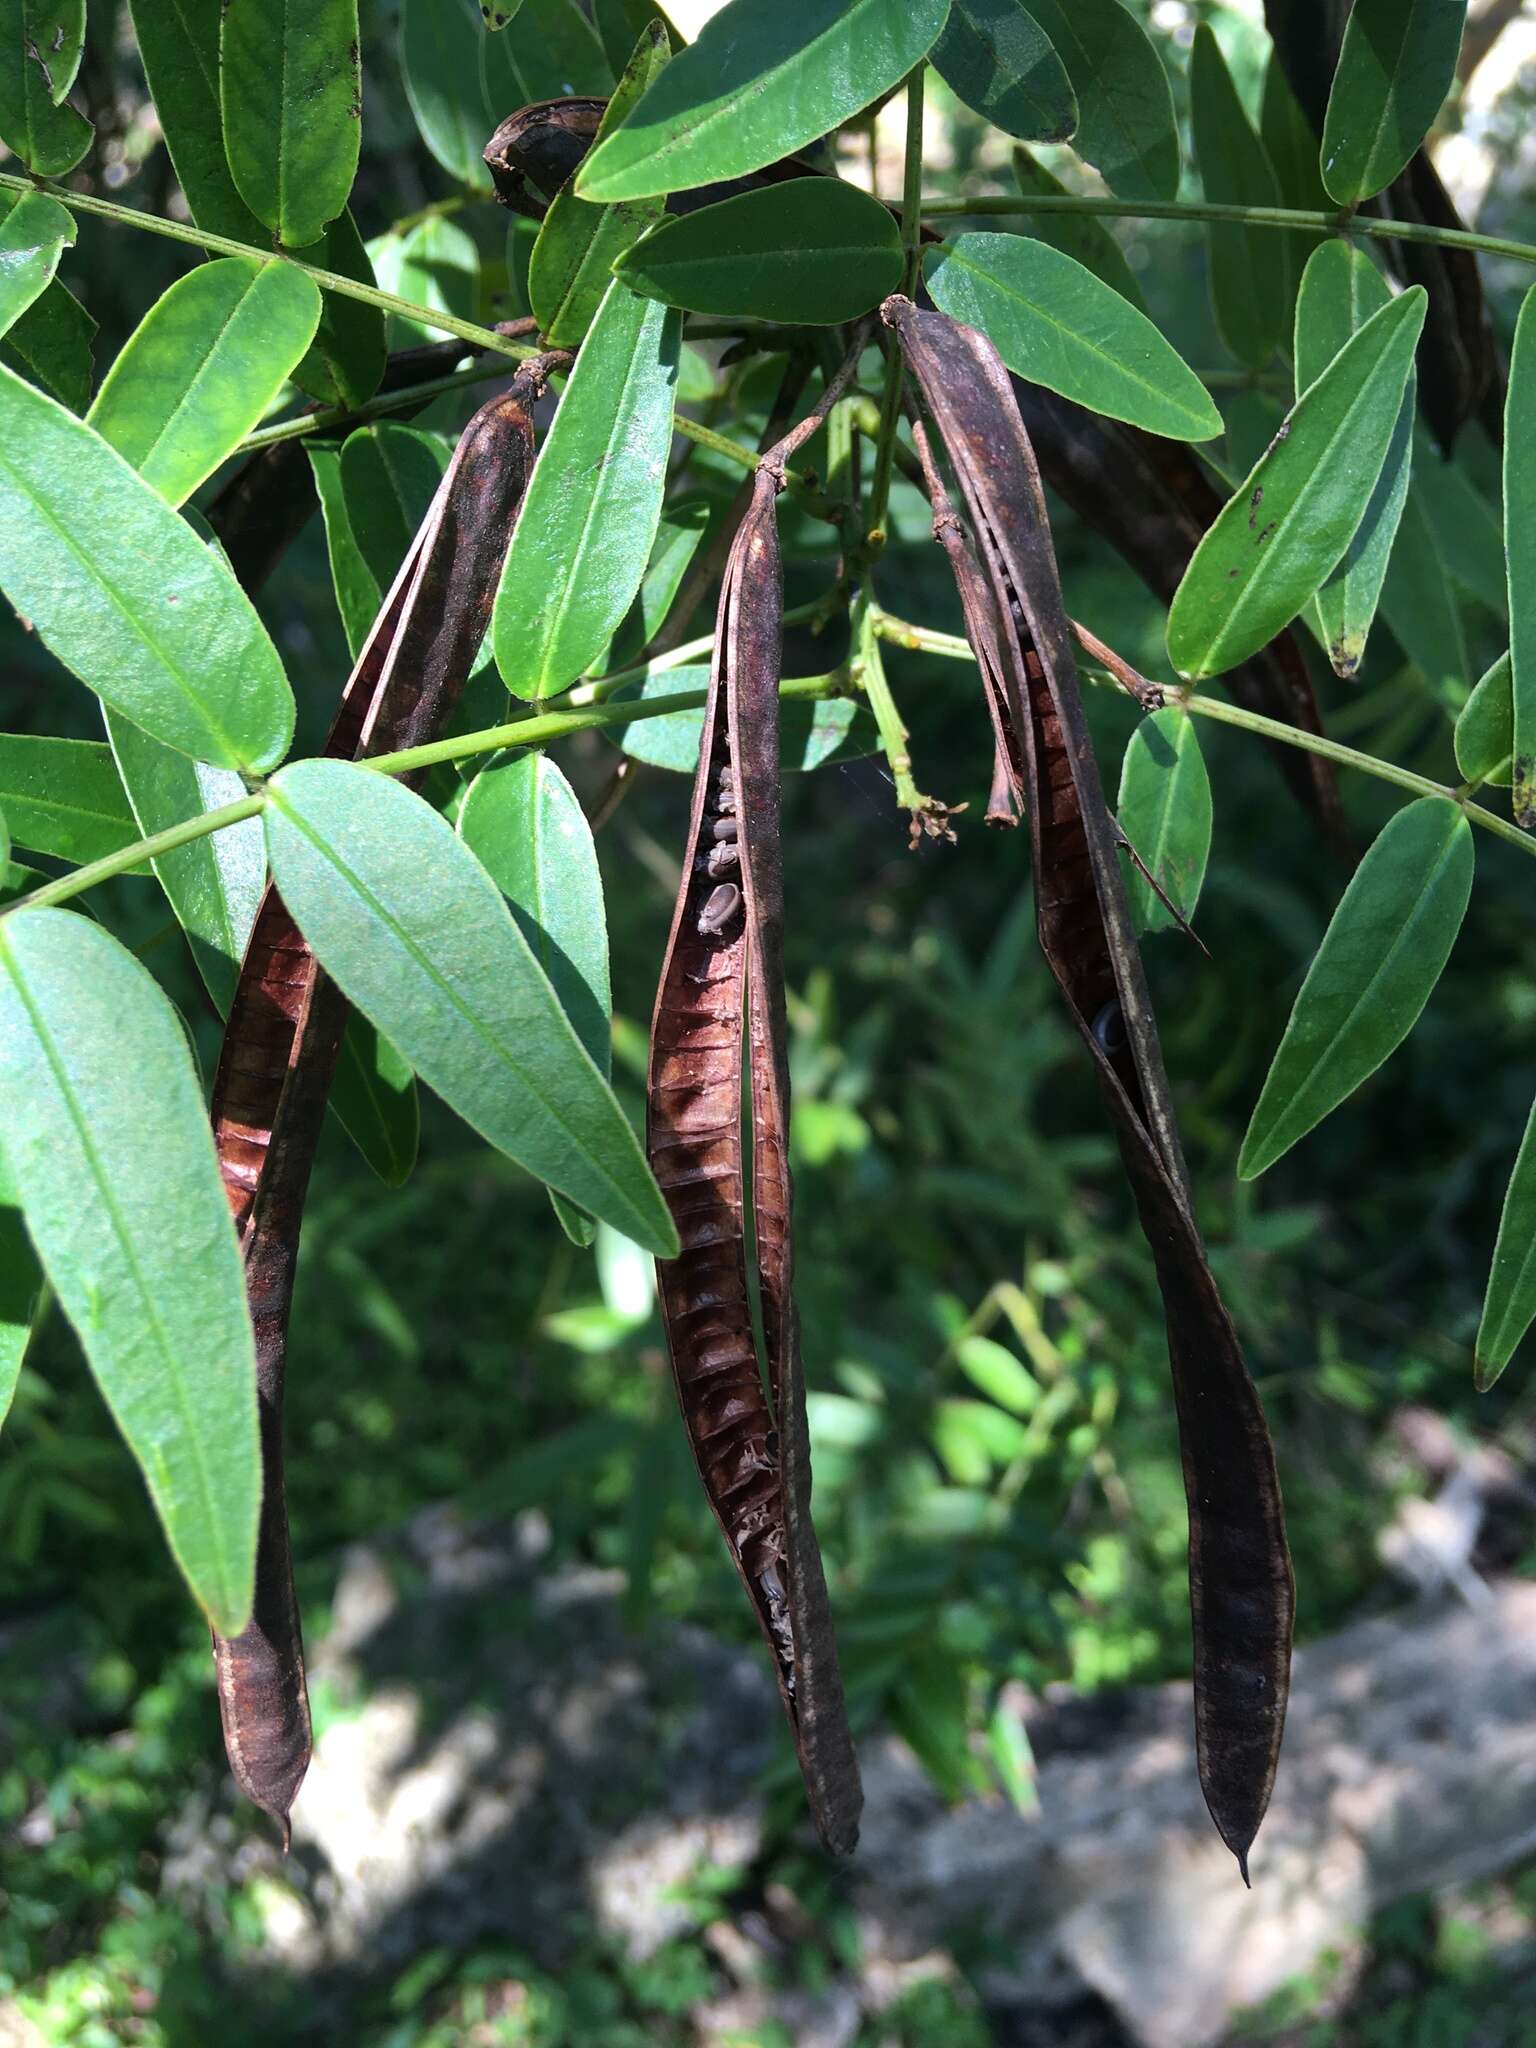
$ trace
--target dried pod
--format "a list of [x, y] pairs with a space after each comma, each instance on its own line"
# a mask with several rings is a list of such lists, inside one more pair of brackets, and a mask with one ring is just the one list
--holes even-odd
[[1038, 470], [1003, 366], [982, 335], [897, 297], [884, 306], [955, 467], [977, 552], [957, 550], [967, 620], [982, 612], [983, 665], [1001, 663], [1034, 849], [1037, 923], [1042, 949], [1097, 1070], [1163, 1292], [1189, 1517], [1197, 1746], [1202, 1787], [1216, 1825], [1247, 1878], [1247, 1855], [1272, 1790], [1287, 1701], [1294, 1595], [1278, 1481], [1265, 1419], [1198, 1233], [1162, 1058], [1119, 867], [1116, 830], [1103, 798], [1083, 711]]
[[[269, 887], [259, 908], [230, 1012], [215, 1079], [212, 1112], [220, 1166], [242, 1246], [256, 1341], [264, 1484], [252, 1621], [238, 1638], [213, 1638], [216, 1672], [228, 1757], [240, 1788], [288, 1831], [288, 1811], [310, 1762], [310, 1725], [285, 1505], [282, 1419], [287, 1330], [303, 1203], [348, 1009], [318, 965], [275, 890]], [[511, 528], [533, 460], [531, 407], [549, 367], [543, 358], [520, 371], [510, 391], [484, 406], [469, 425], [347, 684], [324, 752], [348, 759], [418, 744], [433, 736], [450, 713], [480, 649]]]
[[[862, 1797], [837, 1661], [823, 1569], [810, 1517], [811, 1473], [798, 1324], [792, 1296], [791, 1184], [787, 1153], [788, 1093], [782, 953], [783, 904], [779, 816], [778, 709], [782, 584], [774, 500], [783, 477], [765, 463], [727, 561], [684, 868], [655, 1008], [648, 1082], [648, 1153], [679, 1230], [681, 1255], [658, 1265], [661, 1300], [679, 1402], [705, 1489], [768, 1643], [819, 1833], [830, 1850], [846, 1855], [855, 1844]], [[766, 1355], [766, 1389], [754, 1334], [746, 1257], [742, 1103], [743, 1032], [749, 1049], [752, 1150], [751, 1206]], [[737, 853], [733, 880], [718, 880], [715, 855], [726, 845]]]
[[593, 144], [608, 102], [605, 98], [568, 97], [526, 105], [501, 121], [483, 153], [500, 204], [534, 221], [542, 221], [548, 203], [572, 175]]

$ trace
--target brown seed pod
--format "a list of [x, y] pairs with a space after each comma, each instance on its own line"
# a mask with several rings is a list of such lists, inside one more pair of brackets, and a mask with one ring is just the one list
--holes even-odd
[[[702, 1482], [768, 1643], [818, 1831], [833, 1853], [848, 1854], [855, 1845], [862, 1795], [837, 1660], [825, 1579], [810, 1514], [811, 1471], [798, 1321], [792, 1294], [792, 1192], [787, 1149], [789, 1102], [782, 956], [783, 904], [778, 739], [782, 580], [774, 503], [789, 451], [838, 394], [835, 381], [815, 415], [765, 459], [727, 563], [683, 872], [656, 1002], [648, 1080], [648, 1156], [679, 1230], [681, 1253], [657, 1264], [661, 1301], [679, 1402]], [[742, 1098], [743, 1036], [747, 1045], [752, 1128], [751, 1205], [765, 1347], [766, 1381], [754, 1334], [746, 1255]]]
[[[215, 1666], [228, 1757], [241, 1790], [289, 1831], [288, 1813], [311, 1758], [310, 1725], [284, 1493], [282, 1418], [287, 1328], [304, 1198], [347, 1013], [345, 1000], [316, 963], [276, 891], [269, 887], [259, 908], [228, 1019], [213, 1090], [212, 1113], [219, 1161], [245, 1258], [248, 1298], [255, 1328], [264, 1484], [252, 1621], [238, 1638], [214, 1637]], [[531, 408], [551, 365], [540, 358], [519, 372], [510, 391], [486, 404], [470, 423], [350, 677], [324, 750], [330, 757], [353, 758], [415, 745], [433, 736], [449, 715], [479, 651], [510, 532], [533, 459]]]
[[1098, 1072], [1163, 1293], [1189, 1515], [1197, 1747], [1202, 1787], [1214, 1820], [1247, 1879], [1247, 1854], [1268, 1803], [1278, 1759], [1288, 1688], [1294, 1597], [1278, 1481], [1264, 1417], [1194, 1221], [1185, 1164], [1118, 862], [1118, 834], [1104, 801], [1083, 712], [1038, 470], [1003, 366], [983, 336], [897, 297], [881, 310], [896, 332], [956, 470], [977, 551], [974, 557], [941, 495], [935, 523], [953, 523], [949, 549], [991, 694], [1001, 673], [1033, 841], [1038, 932], [1043, 952]]

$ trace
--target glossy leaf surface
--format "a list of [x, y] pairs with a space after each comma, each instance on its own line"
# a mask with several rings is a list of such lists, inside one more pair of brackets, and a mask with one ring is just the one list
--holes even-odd
[[1383, 190], [1402, 171], [1427, 133], [1452, 85], [1467, 9], [1465, 0], [1354, 0], [1344, 32], [1325, 117], [1321, 162], [1323, 180], [1331, 197], [1342, 205], [1352, 205]]
[[1244, 1180], [1259, 1176], [1373, 1074], [1411, 1031], [1443, 970], [1470, 897], [1474, 860], [1471, 827], [1458, 807], [1443, 798], [1421, 798], [1400, 811], [1379, 835], [1349, 883], [1301, 988], [1243, 1143], [1238, 1172]]
[[1180, 163], [1179, 141], [1171, 90], [1159, 54], [1138, 19], [1118, 0], [1028, 0], [1028, 11], [1050, 39], [1067, 72], [1078, 101], [1079, 117], [1072, 143], [1077, 153], [1097, 169], [1110, 188], [1122, 197], [1172, 199], [1177, 193]]
[[314, 760], [297, 763], [274, 779], [266, 824], [273, 878], [322, 965], [429, 1085], [490, 1142], [572, 1200], [664, 1257], [675, 1251], [675, 1233], [632, 1128], [569, 1022], [495, 885], [436, 812], [404, 787], [349, 763]]
[[585, 198], [609, 202], [686, 189], [757, 170], [832, 130], [897, 84], [928, 51], [945, 22], [950, 0], [800, 0], [792, 7], [763, 6], [760, 0], [729, 0], [657, 79], [620, 129], [589, 157], [578, 174], [577, 189]]
[[1169, 654], [1179, 672], [1194, 678], [1219, 674], [1254, 654], [1295, 617], [1341, 558], [1362, 519], [1391, 442], [1425, 309], [1423, 288], [1412, 287], [1372, 317], [1299, 400], [1277, 438], [1204, 535], [1172, 600], [1167, 630]]
[[[30, 173], [42, 177], [61, 177], [78, 163], [91, 145], [94, 129], [72, 106], [61, 103], [78, 61], [83, 25], [79, 0], [65, 0], [62, 8], [52, 0], [0, 0], [0, 137]], [[61, 39], [58, 51], [52, 49], [56, 34]]]
[[[1214, 32], [1204, 22], [1196, 31], [1190, 70], [1191, 115], [1197, 163], [1206, 200], [1266, 207], [1280, 205], [1279, 187], [1263, 145], [1248, 119]], [[1241, 361], [1256, 366], [1264, 364], [1284, 339], [1288, 310], [1286, 271], [1269, 239], [1239, 222], [1212, 222], [1207, 229], [1211, 291], [1218, 328], [1227, 346]]]
[[357, 0], [220, 0], [219, 87], [225, 152], [234, 184], [249, 208], [282, 245], [297, 251], [316, 241], [345, 208], [360, 154], [361, 92]]
[[952, 317], [983, 332], [1012, 371], [1096, 411], [1172, 438], [1202, 440], [1221, 434], [1222, 420], [1207, 392], [1153, 323], [1121, 294], [1061, 251], [1027, 236], [969, 233], [925, 255], [924, 269], [934, 301]]
[[[1203, 884], [1212, 835], [1212, 794], [1193, 718], [1171, 706], [1147, 716], [1133, 734], [1124, 755], [1118, 801], [1119, 823], [1160, 887], [1186, 921], [1193, 918]], [[1127, 869], [1128, 893], [1136, 929], [1143, 934], [1175, 927], [1176, 921], [1134, 862]]]
[[205, 1106], [181, 1023], [148, 972], [93, 922], [61, 910], [21, 911], [0, 926], [0, 1122], [6, 1162], [44, 1268], [145, 1479], [176, 1560], [212, 1624], [239, 1630], [250, 1611], [259, 1489], [254, 1349], [233, 1225], [217, 1170]]
[[0, 221], [0, 333], [4, 333], [33, 305], [53, 279], [63, 248], [74, 244], [75, 221], [65, 208], [45, 193], [32, 192], [22, 195]]
[[993, 126], [1018, 139], [1061, 142], [1071, 138], [1078, 121], [1078, 101], [1064, 65], [1045, 32], [1020, 0], [952, 0], [949, 16], [929, 59], [958, 98]]

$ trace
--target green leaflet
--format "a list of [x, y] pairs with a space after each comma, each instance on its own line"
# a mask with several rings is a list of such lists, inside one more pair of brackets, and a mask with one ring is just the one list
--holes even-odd
[[447, 464], [449, 452], [442, 436], [387, 421], [353, 431], [342, 450], [311, 444], [308, 451], [322, 505], [332, 577], [351, 656], [355, 660], [428, 509]]
[[[784, 700], [780, 707], [781, 768], [786, 772], [808, 772], [832, 762], [864, 757], [881, 750], [878, 729], [868, 708], [847, 697], [816, 700]], [[635, 719], [612, 734], [624, 753], [649, 765], [691, 775], [696, 771], [704, 717], [701, 703], [681, 710]], [[681, 693], [702, 691], [710, 680], [708, 668], [682, 666], [659, 670], [621, 692], [624, 702], [658, 703]]]
[[1063, 142], [1072, 137], [1078, 122], [1077, 98], [1062, 61], [1042, 28], [1019, 0], [952, 0], [948, 21], [932, 49], [930, 61], [957, 97], [989, 123], [1017, 139]]
[[254, 1351], [242, 1267], [201, 1092], [180, 1021], [149, 973], [97, 925], [67, 911], [21, 910], [0, 925], [0, 1134], [32, 1242], [145, 1480], [179, 1567], [213, 1627], [238, 1633], [250, 1613], [260, 1488]]
[[651, 86], [622, 126], [585, 160], [577, 176], [577, 192], [588, 200], [610, 202], [686, 189], [759, 169], [835, 128], [895, 86], [928, 51], [945, 22], [950, 0], [797, 0], [794, 6], [764, 6], [760, 0], [729, 0]]
[[473, 0], [402, 0], [400, 58], [405, 91], [418, 129], [431, 155], [455, 179], [487, 194], [493, 187], [482, 153], [499, 115], [491, 117], [480, 88], [480, 47], [485, 35]]
[[[1132, 734], [1124, 756], [1118, 799], [1119, 823], [1159, 886], [1186, 921], [1193, 918], [1204, 879], [1212, 835], [1212, 792], [1192, 717], [1171, 706], [1148, 715]], [[1175, 927], [1176, 921], [1134, 863], [1128, 863], [1127, 880], [1132, 912], [1138, 932], [1144, 934]]]
[[650, 644], [668, 616], [688, 568], [711, 523], [712, 501], [704, 494], [690, 494], [674, 499], [663, 507], [652, 554], [637, 595], [602, 658], [601, 667], [605, 675], [638, 658]]
[[1444, 798], [1421, 798], [1402, 809], [1378, 836], [1348, 885], [1302, 986], [1243, 1143], [1237, 1172], [1244, 1180], [1259, 1176], [1369, 1077], [1405, 1039], [1421, 1012], [1449, 956], [1467, 905], [1475, 865], [1471, 827], [1459, 807]]
[[1341, 205], [1352, 205], [1383, 190], [1405, 166], [1424, 137], [1451, 88], [1466, 15], [1466, 0], [1354, 0], [1344, 33], [1325, 117], [1321, 159], [1322, 178], [1331, 197]]
[[1360, 523], [1391, 442], [1427, 301], [1422, 288], [1413, 286], [1373, 316], [1301, 397], [1272, 445], [1202, 538], [1171, 603], [1167, 632], [1170, 657], [1179, 673], [1196, 678], [1218, 674], [1251, 656], [1296, 616], [1339, 560]]
[[1457, 598], [1425, 507], [1428, 492], [1418, 476], [1411, 479], [1381, 598], [1381, 612], [1405, 653], [1422, 672], [1450, 713], [1457, 714], [1466, 700], [1471, 671]]
[[[1191, 117], [1196, 157], [1206, 200], [1269, 207], [1281, 204], [1278, 184], [1263, 145], [1249, 121], [1213, 31], [1203, 22], [1196, 32], [1190, 68]], [[1212, 301], [1221, 338], [1239, 360], [1257, 367], [1265, 363], [1284, 339], [1288, 313], [1287, 272], [1267, 234], [1233, 222], [1211, 222], [1207, 230]]]
[[286, 769], [271, 783], [266, 825], [273, 878], [321, 964], [427, 1082], [484, 1137], [561, 1193], [663, 1257], [676, 1255], [677, 1235], [630, 1124], [576, 1035], [495, 885], [438, 814], [406, 788], [355, 764], [310, 759]]
[[15, 845], [80, 865], [113, 855], [141, 836], [109, 749], [104, 744], [43, 736], [0, 734], [0, 802]]
[[1527, 829], [1536, 826], [1536, 467], [1530, 452], [1536, 444], [1536, 290], [1533, 286], [1522, 302], [1512, 350], [1506, 407], [1503, 467], [1504, 527], [1507, 566], [1512, 677], [1514, 762], [1512, 803], [1516, 822]]
[[1171, 91], [1162, 61], [1138, 19], [1118, 0], [1028, 0], [1028, 10], [1050, 39], [1067, 72], [1077, 98], [1079, 115], [1073, 146], [1077, 154], [1097, 169], [1108, 186], [1121, 197], [1171, 199], [1177, 195], [1180, 164], [1179, 140]]
[[[26, 1353], [37, 1322], [43, 1291], [43, 1277], [10, 1186], [0, 1184], [0, 1427], [8, 1415]], [[0, 1162], [0, 1183], [5, 1181], [3, 1162]]]
[[[420, 305], [450, 312], [461, 319], [474, 319], [479, 309], [479, 252], [471, 236], [454, 222], [434, 215], [402, 235], [390, 234], [377, 238], [368, 248], [375, 279], [381, 288]], [[387, 325], [389, 347], [402, 348], [442, 339], [441, 333], [424, 322], [390, 314]]]
[[[556, 194], [540, 227], [529, 262], [528, 294], [543, 337], [554, 346], [579, 345], [594, 318], [617, 261], [662, 214], [664, 202], [658, 197], [604, 207], [582, 200], [569, 185]], [[596, 139], [599, 143], [616, 128], [669, 60], [670, 47], [665, 27], [658, 19], [650, 24], [629, 60], [604, 114]]]
[[1510, 659], [1507, 653], [1499, 658], [1477, 683], [1457, 719], [1454, 732], [1455, 754], [1459, 773], [1467, 782], [1508, 786], [1512, 778], [1513, 718]]
[[648, 27], [652, 20], [660, 20], [667, 33], [672, 51], [682, 47], [683, 39], [661, 6], [651, 4], [651, 0], [594, 0], [593, 15], [606, 58], [616, 75], [620, 73], [627, 62], [636, 40]]
[[[225, 153], [219, 92], [220, 0], [130, 0], [135, 37], [175, 172], [197, 225], [263, 249], [271, 236], [236, 189]], [[377, 390], [385, 360], [385, 321], [379, 309], [348, 298], [326, 297], [315, 343], [294, 373], [296, 383], [321, 402], [359, 405]], [[366, 284], [375, 281], [351, 214], [343, 213], [312, 246], [293, 251], [306, 261]]]
[[[1259, 136], [1274, 172], [1284, 206], [1297, 210], [1328, 211], [1331, 203], [1319, 173], [1317, 137], [1295, 98], [1276, 53], [1272, 50], [1264, 74], [1259, 123]], [[1308, 258], [1326, 239], [1315, 232], [1286, 232], [1278, 238], [1285, 249], [1287, 274], [1286, 297], [1293, 305]]]
[[1499, 1377], [1536, 1315], [1536, 1109], [1533, 1105], [1507, 1187], [1475, 1347], [1474, 1381], [1479, 1391], [1486, 1391]]
[[1508, 595], [1503, 535], [1498, 514], [1457, 461], [1445, 459], [1429, 435], [1420, 430], [1415, 436], [1414, 471], [1424, 486], [1424, 508], [1432, 528], [1437, 552], [1453, 579], [1500, 620], [1507, 619]]
[[[473, 781], [456, 821], [459, 834], [509, 900], [514, 917], [585, 1050], [606, 1080], [611, 1072], [611, 999], [606, 914], [595, 845], [584, 811], [561, 770], [542, 752], [493, 759]], [[596, 1232], [592, 1220], [552, 1191], [551, 1198], [563, 1227], [577, 1244], [590, 1245]]]
[[357, 0], [220, 0], [219, 89], [225, 153], [234, 185], [251, 210], [282, 246], [299, 251], [316, 241], [345, 208], [360, 154], [361, 81]]
[[638, 292], [691, 311], [815, 325], [836, 325], [868, 311], [899, 286], [904, 265], [899, 229], [890, 211], [852, 184], [815, 176], [774, 184], [664, 222], [627, 250], [614, 265], [616, 275]]
[[510, 690], [529, 699], [562, 689], [593, 664], [624, 617], [641, 582], [659, 520], [672, 432], [680, 321], [677, 313], [636, 295], [616, 279], [603, 300], [536, 460], [495, 598], [492, 632], [496, 663]]
[[[1342, 677], [1354, 676], [1362, 660], [1409, 488], [1417, 378], [1410, 372], [1387, 453], [1359, 526], [1338, 563], [1319, 588], [1314, 601], [1316, 624], [1333, 669]], [[1386, 281], [1363, 251], [1338, 238], [1322, 243], [1308, 260], [1297, 299], [1294, 353], [1297, 398], [1319, 377], [1342, 348], [1391, 297]]]
[[521, 0], [515, 34], [481, 36], [479, 72], [483, 103], [487, 111], [486, 138], [509, 112], [536, 101], [571, 96], [605, 96], [613, 90], [615, 74], [595, 31], [574, 0]]
[[[0, 339], [0, 360], [78, 414], [84, 411], [90, 400], [93, 374], [92, 344], [98, 324], [57, 276]], [[4, 214], [17, 195], [0, 191], [0, 215]]]
[[925, 253], [924, 269], [934, 301], [950, 316], [985, 333], [1010, 369], [1095, 411], [1177, 440], [1206, 440], [1222, 433], [1222, 419], [1203, 386], [1150, 320], [1118, 292], [1066, 254], [1033, 237], [970, 232]]
[[282, 758], [293, 732], [294, 703], [275, 648], [227, 566], [95, 432], [4, 368], [0, 368], [0, 587], [57, 656], [106, 701], [168, 745], [221, 766], [265, 770]]
[[366, 1017], [354, 1010], [348, 1017], [327, 1107], [339, 1120], [369, 1166], [387, 1187], [404, 1186], [415, 1164], [419, 1141], [419, 1104], [414, 1075], [408, 1063]]
[[11, 0], [0, 0], [0, 137], [34, 176], [61, 177], [83, 159], [94, 136], [93, 126], [69, 105], [61, 104], [78, 67], [83, 31], [82, 0]]
[[63, 248], [75, 242], [75, 223], [70, 213], [54, 199], [39, 191], [22, 195], [0, 220], [0, 334], [6, 331], [33, 305], [53, 279]]
[[[1022, 232], [1052, 246], [1098, 276], [1143, 313], [1147, 311], [1142, 291], [1116, 238], [1103, 220], [1088, 214], [1050, 213], [1026, 218]], [[1028, 150], [1016, 147], [1012, 159], [1016, 181], [1024, 195], [1061, 196], [1069, 189]]]
[[226, 258], [205, 264], [177, 281], [154, 305], [116, 357], [86, 419], [174, 507], [179, 505], [228, 457], [262, 417], [315, 337], [322, 297], [310, 278], [292, 265]]
[[305, 444], [322, 509], [331, 575], [350, 656], [355, 662], [378, 610], [379, 588], [359, 549], [351, 528], [341, 472], [341, 449], [312, 437]]

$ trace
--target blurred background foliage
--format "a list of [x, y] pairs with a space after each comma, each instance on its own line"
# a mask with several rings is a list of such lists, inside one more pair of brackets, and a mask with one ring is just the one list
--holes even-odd
[[[895, 1726], [944, 1790], [1031, 1798], [1017, 1687], [1100, 1687], [1188, 1673], [1183, 1509], [1158, 1298], [1089, 1077], [1034, 954], [1025, 844], [981, 828], [992, 754], [973, 674], [961, 665], [892, 650], [888, 659], [922, 787], [967, 810], [955, 845], [911, 853], [878, 758], [793, 778], [785, 819], [800, 1275], [821, 1523], [857, 1722]], [[1490, 1397], [1473, 1397], [1470, 1348], [1505, 1175], [1535, 1082], [1536, 930], [1522, 864], [1485, 843], [1471, 915], [1421, 1026], [1384, 1071], [1256, 1187], [1235, 1185], [1235, 1150], [1280, 1025], [1344, 880], [1255, 742], [1206, 725], [1217, 832], [1199, 927], [1212, 959], [1168, 935], [1146, 949], [1211, 1253], [1270, 1412], [1288, 1504], [1304, 1639], [1403, 1598], [1376, 1545], [1400, 1500], [1428, 1483], [1396, 1423], [1417, 1405], [1527, 1461], [1536, 1399], [1518, 1361]], [[540, 1506], [561, 1558], [622, 1566], [635, 1629], [684, 1616], [746, 1641], [751, 1624], [687, 1461], [644, 1264], [618, 1240], [583, 1255], [561, 1237], [542, 1194], [426, 1097], [421, 1165], [403, 1193], [386, 1192], [332, 1129], [316, 1169], [292, 1328], [288, 1481], [305, 1610], [321, 1628], [342, 1545], [448, 1499], [470, 1516]], [[68, 1335], [55, 1320], [33, 1351], [0, 1452], [0, 1983], [51, 2040], [81, 2048], [305, 2038], [299, 2006], [257, 1966], [264, 1864], [190, 1916], [158, 1896], [163, 1821], [192, 1785], [231, 1809], [207, 1652], [134, 1472]], [[621, 1962], [591, 1933], [557, 1983], [511, 1953], [430, 1954], [378, 1989], [358, 2037], [372, 2048], [439, 2048], [463, 2040], [606, 2048], [682, 2041], [717, 1968], [703, 1939], [679, 1939], [642, 1967]], [[1375, 1959], [1350, 2014], [1318, 2021], [1327, 1984], [1308, 1980], [1243, 2038], [1382, 2047], [1532, 2038], [1477, 1926], [1419, 1902], [1371, 1930]], [[598, 836], [614, 948], [615, 1075], [638, 1117], [646, 1029], [685, 822], [685, 779], [648, 771]], [[1198, 229], [1125, 223], [1119, 237], [1159, 320], [1190, 363], [1216, 370], [1235, 448], [1268, 433], [1286, 394], [1235, 375], [1211, 322]], [[152, 212], [178, 206], [123, 9], [92, 0], [87, 86], [99, 131], [95, 186]], [[364, 5], [365, 153], [353, 204], [369, 237], [447, 196], [403, 99], [390, 0]], [[1432, 776], [1456, 780], [1445, 707], [1383, 626], [1356, 685], [1320, 676], [1330, 731]], [[262, 599], [301, 699], [301, 745], [321, 727], [348, 664], [317, 518]], [[98, 323], [97, 373], [186, 260], [182, 249], [85, 219], [67, 277]], [[1162, 616], [1133, 575], [1063, 511], [1056, 532], [1071, 611], [1150, 673], [1161, 671]], [[819, 1923], [797, 1966], [811, 1977], [857, 1960], [834, 1878], [786, 1836], [768, 1871], [700, 1876], [698, 1930], [742, 1887], [787, 1883]], [[1536, 67], [1509, 78], [1477, 141], [1491, 163], [1479, 223], [1497, 233], [1536, 236], [1522, 143], [1536, 106]], [[8, 727], [89, 734], [90, 704], [10, 616], [0, 623]], [[217, 1026], [150, 883], [123, 879], [100, 904], [181, 1002], [206, 1063]], [[915, 496], [901, 486], [881, 592], [904, 616], [957, 630], [955, 597]], [[503, 215], [487, 202], [453, 215], [481, 265], [428, 279], [459, 311], [490, 318], [518, 310]], [[929, 188], [1009, 180], [1005, 153], [934, 82]], [[1212, 18], [1254, 105], [1268, 46], [1253, 9], [1159, 2], [1150, 11], [1177, 74], [1196, 20]], [[964, 2048], [993, 2038], [962, 1988], [933, 1983], [892, 2010], [880, 2041]], [[827, 587], [820, 529], [788, 520], [790, 604]], [[772, 373], [749, 361], [701, 404], [715, 418], [758, 414]], [[591, 733], [560, 756], [590, 807], [619, 756]], [[1089, 711], [1111, 785], [1134, 713], [1097, 691]], [[1498, 621], [1458, 588], [1473, 677], [1502, 644]], [[1361, 844], [1393, 807], [1383, 785], [1354, 779], [1343, 790]], [[821, 671], [840, 657], [837, 629], [791, 635], [787, 672]], [[1524, 277], [1488, 266], [1505, 342]], [[1462, 459], [1496, 488], [1497, 458], [1473, 431]], [[1536, 1943], [1536, 1875], [1508, 1892]], [[695, 456], [689, 484], [724, 494], [734, 481]], [[469, 411], [462, 399], [422, 422], [454, 429]]]

